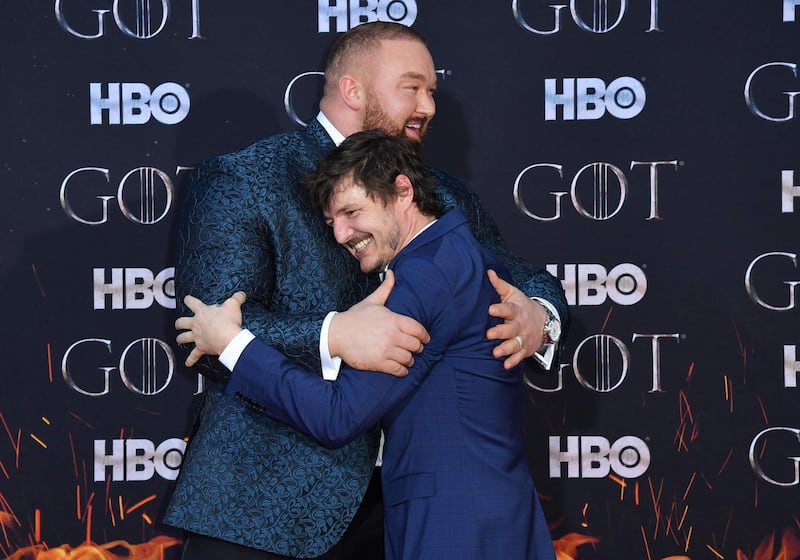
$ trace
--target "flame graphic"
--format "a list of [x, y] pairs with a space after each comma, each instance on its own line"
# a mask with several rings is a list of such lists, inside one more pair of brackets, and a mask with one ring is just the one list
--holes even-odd
[[781, 546], [776, 555], [774, 550], [775, 544], [775, 532], [764, 538], [755, 551], [754, 555], [750, 559], [742, 550], [737, 550], [737, 560], [797, 560], [800, 556], [800, 538], [790, 527], [783, 531], [781, 542]]
[[553, 541], [555, 551], [557, 560], [574, 560], [578, 558], [577, 547], [586, 544], [596, 544], [600, 539], [576, 533], [569, 533], [558, 539]]
[[[132, 545], [122, 539], [99, 545], [89, 542], [83, 544], [74, 549], [68, 545], [62, 545], [56, 548], [50, 549], [44, 545], [35, 545], [18, 550], [5, 560], [139, 560], [163, 560], [165, 549], [181, 543], [178, 539], [166, 536], [156, 536], [148, 542], [136, 545]], [[110, 551], [116, 548], [125, 549], [127, 553], [120, 555]]]

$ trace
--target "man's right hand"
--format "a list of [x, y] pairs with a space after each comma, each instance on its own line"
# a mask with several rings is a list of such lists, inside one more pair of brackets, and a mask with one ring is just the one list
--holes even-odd
[[422, 351], [424, 345], [430, 340], [428, 332], [420, 323], [409, 317], [392, 312], [385, 307], [385, 303], [394, 285], [394, 274], [389, 269], [382, 284], [369, 296], [346, 311], [338, 313], [332, 318], [329, 330], [328, 344], [331, 355], [340, 357], [346, 363], [356, 369], [377, 371], [401, 377], [407, 375], [408, 369], [414, 362], [413, 354]]

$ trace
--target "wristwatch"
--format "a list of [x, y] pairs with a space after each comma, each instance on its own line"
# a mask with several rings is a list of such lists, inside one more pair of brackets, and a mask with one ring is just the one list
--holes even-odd
[[543, 341], [542, 346], [544, 346], [557, 343], [561, 336], [561, 326], [560, 322], [549, 309], [545, 308], [547, 313], [547, 317], [543, 327]]

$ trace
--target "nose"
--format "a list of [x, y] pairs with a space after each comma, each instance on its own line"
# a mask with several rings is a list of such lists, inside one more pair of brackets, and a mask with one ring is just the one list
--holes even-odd
[[334, 219], [332, 225], [334, 236], [336, 240], [339, 244], [345, 244], [349, 238], [351, 234], [351, 228], [349, 228], [343, 220]]
[[432, 92], [425, 90], [420, 90], [417, 106], [417, 111], [425, 116], [428, 120], [432, 119], [436, 111], [436, 105]]

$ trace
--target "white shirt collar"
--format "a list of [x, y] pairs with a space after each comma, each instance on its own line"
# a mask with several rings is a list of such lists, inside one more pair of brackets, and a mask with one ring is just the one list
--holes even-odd
[[[434, 220], [422, 227], [411, 239], [407, 245], [411, 243], [414, 239], [439, 220], [434, 218]], [[385, 276], [386, 268], [383, 272], [379, 273], [379, 277], [382, 282]]]
[[345, 137], [342, 133], [338, 131], [321, 110], [316, 118], [326, 131], [333, 141], [336, 146], [338, 146], [344, 141]]
[[427, 229], [433, 225], [439, 219], [434, 219], [429, 223], [422, 227], [412, 238], [409, 242], [414, 239]]

